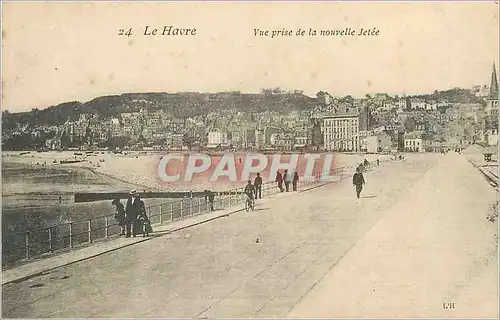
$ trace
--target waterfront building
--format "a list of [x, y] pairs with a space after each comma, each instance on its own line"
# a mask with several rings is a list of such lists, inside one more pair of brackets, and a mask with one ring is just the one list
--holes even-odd
[[324, 145], [327, 150], [334, 151], [360, 151], [360, 141], [359, 137], [360, 125], [359, 113], [355, 108], [354, 111], [346, 110], [346, 112], [323, 118]]

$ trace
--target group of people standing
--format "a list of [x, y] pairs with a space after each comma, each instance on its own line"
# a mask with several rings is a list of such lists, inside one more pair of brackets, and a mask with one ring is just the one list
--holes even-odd
[[[292, 189], [293, 191], [297, 191], [298, 182], [299, 180], [299, 176], [297, 171], [295, 171], [293, 175], [289, 173], [287, 169], [285, 169], [283, 173], [283, 175], [278, 169], [275, 181], [277, 183], [281, 193], [285, 191], [286, 188], [286, 192], [290, 192], [290, 184], [292, 184]], [[285, 185], [285, 189], [283, 187], [283, 182]]]
[[115, 198], [112, 202], [116, 209], [115, 214], [115, 218], [121, 229], [120, 235], [125, 235], [126, 238], [133, 237], [141, 233], [145, 236], [152, 232], [149, 219], [147, 216], [145, 205], [137, 191], [133, 190], [132, 189], [127, 200], [126, 207], [124, 207], [119, 198]]

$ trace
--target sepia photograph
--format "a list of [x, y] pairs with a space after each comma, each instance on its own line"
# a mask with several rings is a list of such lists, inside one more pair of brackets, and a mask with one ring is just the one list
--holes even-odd
[[499, 6], [497, 1], [420, 2], [416, 1], [252, 1], [144, 1], [2, 1], [1, 198], [2, 318], [449, 318], [499, 318], [498, 180]]

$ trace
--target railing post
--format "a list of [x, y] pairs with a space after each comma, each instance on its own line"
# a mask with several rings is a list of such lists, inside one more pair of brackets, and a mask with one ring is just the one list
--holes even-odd
[[90, 243], [92, 242], [92, 238], [91, 231], [92, 233], [91, 224], [91, 219], [89, 219], [88, 222], [88, 242]]
[[174, 219], [173, 212], [173, 204], [174, 203], [170, 202], [170, 207], [171, 221], [175, 220]]
[[49, 248], [49, 252], [51, 253], [53, 252], [52, 235], [52, 228], [49, 228], [48, 230], [48, 234]]
[[105, 238], [108, 238], [108, 228], [109, 230], [108, 216], [105, 216]]
[[198, 198], [198, 213], [201, 213], [202, 211], [202, 207], [201, 207], [202, 205], [201, 198]]
[[183, 216], [183, 205], [184, 201], [183, 199], [180, 203], [180, 217], [182, 220]]
[[160, 205], [160, 224], [163, 224], [163, 218], [162, 205]]
[[193, 202], [191, 197], [189, 201], [190, 202], [189, 205], [189, 214], [190, 216], [193, 214], [192, 210], [193, 212], [192, 208], [193, 210]]
[[29, 240], [29, 232], [28, 230], [25, 234], [25, 249], [26, 259], [29, 259], [30, 257]]
[[69, 244], [70, 248], [73, 248], [73, 236], [72, 227], [73, 223], [71, 221], [69, 224]]

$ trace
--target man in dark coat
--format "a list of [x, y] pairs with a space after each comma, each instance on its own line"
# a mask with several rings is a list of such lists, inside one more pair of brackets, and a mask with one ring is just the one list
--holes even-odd
[[257, 175], [254, 181], [255, 195], [255, 199], [261, 199], [262, 187], [262, 178], [260, 175], [260, 173], [257, 173]]
[[363, 176], [359, 167], [356, 170], [356, 172], [353, 177], [353, 184], [356, 188], [356, 194], [358, 199], [360, 198], [360, 194], [365, 183], [364, 177]]
[[126, 237], [130, 237], [132, 232], [134, 237], [138, 234], [140, 227], [138, 224], [138, 217], [144, 210], [145, 212], [145, 207], [144, 203], [140, 198], [138, 193], [134, 190], [130, 193], [131, 197], [127, 201], [126, 209], [127, 227], [127, 233]]
[[283, 186], [283, 177], [280, 171], [277, 171], [277, 173], [275, 181], [277, 182], [278, 186], [278, 187], [282, 193], [284, 191]]
[[295, 171], [293, 178], [292, 184], [293, 190], [293, 191], [297, 191], [297, 187], [299, 179], [299, 176], [297, 171]]

